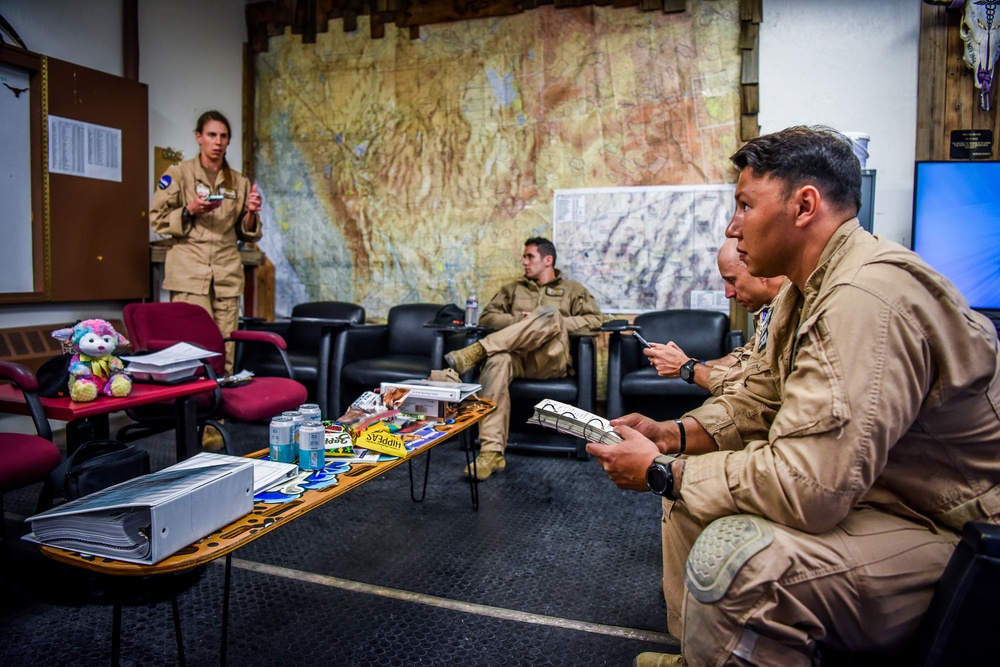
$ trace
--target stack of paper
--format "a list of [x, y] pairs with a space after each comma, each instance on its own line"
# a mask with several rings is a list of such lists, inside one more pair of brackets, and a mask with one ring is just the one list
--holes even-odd
[[295, 476], [299, 471], [298, 465], [293, 463], [284, 463], [275, 461], [240, 457], [224, 454], [208, 452], [202, 452], [194, 456], [172, 465], [171, 469], [186, 469], [207, 466], [249, 462], [253, 464], [253, 484], [254, 494], [258, 493]]
[[622, 441], [622, 437], [614, 431], [609, 421], [599, 416], [573, 406], [549, 399], [546, 399], [535, 405], [533, 417], [527, 419], [528, 423], [536, 424], [553, 429], [561, 433], [575, 436], [593, 442], [598, 442], [608, 445], [615, 445]]
[[122, 360], [129, 363], [125, 371], [138, 380], [170, 381], [192, 376], [201, 365], [201, 359], [220, 355], [188, 343], [178, 343], [170, 347], [155, 353], [146, 355], [122, 356]]

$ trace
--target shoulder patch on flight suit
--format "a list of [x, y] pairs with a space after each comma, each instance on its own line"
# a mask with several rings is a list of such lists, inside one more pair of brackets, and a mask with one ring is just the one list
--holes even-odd
[[160, 178], [158, 182], [158, 187], [161, 189], [166, 189], [171, 184], [172, 180], [170, 176], [164, 173]]
[[699, 536], [693, 546], [686, 563], [685, 572], [686, 587], [697, 600], [704, 603], [713, 603], [722, 599], [739, 570], [751, 557], [765, 548], [773, 542], [773, 533], [769, 522], [757, 515], [739, 514], [720, 518], [712, 522]]
[[564, 296], [566, 290], [563, 288], [546, 287], [545, 291], [547, 296], [551, 296], [560, 297]]

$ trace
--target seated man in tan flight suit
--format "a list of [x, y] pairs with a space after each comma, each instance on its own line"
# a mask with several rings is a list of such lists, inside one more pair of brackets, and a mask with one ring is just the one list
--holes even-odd
[[738, 256], [735, 239], [727, 239], [720, 248], [718, 254], [718, 267], [725, 284], [725, 295], [727, 299], [734, 299], [748, 311], [754, 314], [754, 335], [748, 344], [731, 352], [722, 358], [711, 360], [698, 360], [690, 357], [672, 341], [665, 343], [650, 342], [650, 348], [642, 350], [661, 377], [673, 378], [680, 377], [690, 384], [696, 384], [716, 396], [721, 394], [727, 378], [738, 369], [748, 356], [763, 349], [766, 344], [769, 313], [769, 307], [784, 282], [784, 276], [762, 278], [751, 276]]
[[[796, 127], [752, 140], [731, 158], [740, 171], [736, 194], [737, 210], [727, 230], [752, 276], [786, 275], [790, 281], [775, 299], [766, 363], [750, 364], [723, 394], [675, 422], [659, 423], [633, 413], [613, 422], [625, 439], [617, 447], [590, 443], [588, 448], [620, 488], [653, 491], [672, 501], [663, 517], [664, 545], [678, 570], [663, 575], [668, 604], [682, 613], [670, 618], [670, 631], [681, 636], [683, 656], [642, 653], [633, 663], [640, 667], [675, 665], [813, 665], [819, 644], [850, 652], [898, 652], [914, 637], [965, 521], [1000, 523], [1000, 354], [995, 329], [987, 318], [971, 310], [954, 286], [909, 250], [863, 231], [856, 218], [860, 202], [860, 167], [849, 141], [833, 130]], [[669, 579], [684, 581], [672, 591]]]
[[[476, 476], [480, 481], [504, 469], [510, 410], [509, 383], [515, 377], [542, 379], [565, 377], [570, 369], [569, 332], [599, 328], [602, 320], [600, 309], [586, 288], [577, 282], [562, 278], [560, 270], [555, 269], [556, 249], [549, 239], [534, 237], [526, 240], [522, 260], [524, 275], [516, 281], [501, 288], [484, 309], [479, 324], [497, 330], [471, 346], [445, 355], [447, 363], [461, 375], [485, 359], [480, 378], [483, 388], [481, 395], [496, 402], [497, 409], [481, 421], [479, 428], [481, 451], [476, 460]], [[469, 476], [471, 466], [467, 466], [464, 473]]]

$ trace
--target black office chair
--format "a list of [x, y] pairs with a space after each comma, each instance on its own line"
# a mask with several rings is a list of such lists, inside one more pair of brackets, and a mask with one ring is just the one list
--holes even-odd
[[[677, 378], [662, 378], [650, 364], [637, 340], [629, 333], [612, 332], [609, 342], [608, 373], [608, 418], [614, 418], [633, 412], [639, 412], [655, 419], [673, 419], [702, 404], [712, 394], [698, 386]], [[648, 341], [663, 343], [673, 341], [690, 357], [698, 359], [714, 359], [722, 357], [743, 344], [743, 331], [730, 332], [728, 315], [715, 311], [678, 309], [645, 313], [635, 318], [634, 325]]]
[[329, 358], [329, 372], [326, 382], [326, 406], [320, 405], [328, 419], [335, 419], [343, 414], [352, 402], [363, 392], [379, 388], [382, 382], [395, 382], [415, 378], [427, 378], [432, 370], [444, 368], [445, 343], [449, 335], [424, 325], [433, 322], [442, 304], [417, 303], [393, 306], [389, 312], [386, 325], [363, 325], [341, 330], [333, 336]]
[[563, 378], [551, 379], [539, 379], [517, 378], [510, 382], [511, 412], [507, 448], [513, 450], [531, 450], [571, 454], [584, 461], [589, 457], [586, 451], [586, 440], [559, 433], [551, 429], [525, 423], [532, 416], [534, 405], [547, 398], [578, 407], [589, 412], [594, 412], [596, 405], [596, 349], [594, 336], [570, 334], [570, 347], [574, 373]]
[[[249, 318], [243, 321], [242, 328], [249, 331], [268, 331], [280, 335], [286, 342], [286, 354], [293, 371], [295, 379], [306, 386], [311, 401], [320, 402], [318, 389], [321, 376], [325, 379], [325, 368], [320, 363], [324, 334], [333, 335], [339, 328], [365, 323], [365, 308], [352, 303], [336, 301], [318, 301], [299, 304], [293, 307], [289, 318], [271, 322]], [[245, 341], [241, 347], [241, 354], [236, 363], [236, 370], [246, 369], [263, 376], [281, 375], [285, 373], [284, 363], [279, 352], [272, 345]]]

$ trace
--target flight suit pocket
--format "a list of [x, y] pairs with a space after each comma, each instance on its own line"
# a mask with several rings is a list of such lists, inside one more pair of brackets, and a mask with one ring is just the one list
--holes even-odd
[[842, 362], [828, 328], [822, 318], [815, 317], [802, 322], [796, 335], [795, 350], [790, 378], [795, 380], [795, 392], [786, 392], [783, 403], [772, 427], [772, 435], [776, 437], [809, 435], [828, 432], [841, 426], [851, 418]]

